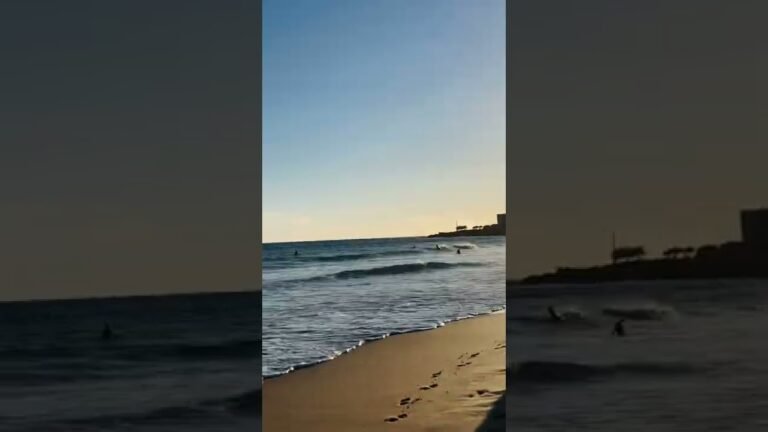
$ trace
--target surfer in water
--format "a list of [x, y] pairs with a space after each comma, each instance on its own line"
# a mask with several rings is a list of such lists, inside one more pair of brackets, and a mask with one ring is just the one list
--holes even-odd
[[621, 319], [614, 324], [613, 335], [618, 336], [623, 336], [625, 335], [625, 331], [623, 323], [626, 319]]
[[461, 254], [461, 249], [457, 249], [457, 254]]
[[439, 244], [438, 246], [436, 243], [435, 248], [436, 250], [440, 250]]
[[553, 306], [548, 306], [548, 308], [547, 309], [550, 316], [553, 321], [563, 321], [563, 318], [559, 315], [555, 311]]
[[299, 254], [297, 250], [294, 251], [294, 256], [298, 256]]
[[105, 323], [102, 331], [101, 338], [103, 340], [108, 340], [112, 338], [113, 333], [108, 323]]

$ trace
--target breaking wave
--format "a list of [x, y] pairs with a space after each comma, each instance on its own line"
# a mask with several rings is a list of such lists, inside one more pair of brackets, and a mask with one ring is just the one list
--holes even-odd
[[628, 363], [620, 363], [600, 365], [568, 362], [538, 361], [524, 361], [509, 365], [507, 373], [508, 380], [512, 381], [535, 382], [557, 382], [580, 381], [618, 375], [675, 375], [695, 373], [698, 369], [692, 365], [684, 363], [642, 362]]
[[603, 315], [634, 320], [661, 320], [670, 315], [672, 311], [670, 309], [658, 307], [645, 307], [629, 308], [607, 307], [602, 310]]
[[333, 255], [310, 257], [306, 257], [305, 260], [309, 261], [330, 262], [349, 261], [371, 259], [395, 256], [404, 256], [425, 253], [421, 250], [413, 249], [411, 250], [401, 250], [385, 251], [373, 253], [345, 254]]
[[334, 274], [333, 277], [340, 279], [362, 278], [372, 276], [383, 276], [428, 271], [449, 269], [459, 267], [475, 267], [484, 265], [480, 263], [457, 263], [435, 262], [427, 262], [425, 263], [418, 263], [400, 264], [367, 269], [351, 270], [342, 271]]
[[141, 412], [97, 416], [73, 419], [63, 422], [67, 425], [96, 430], [118, 424], [125, 426], [131, 425], [136, 426], [154, 424], [164, 424], [170, 421], [178, 421], [211, 422], [220, 423], [228, 417], [259, 417], [261, 413], [262, 389], [256, 389], [230, 397], [205, 401], [188, 405], [172, 406], [163, 407]]

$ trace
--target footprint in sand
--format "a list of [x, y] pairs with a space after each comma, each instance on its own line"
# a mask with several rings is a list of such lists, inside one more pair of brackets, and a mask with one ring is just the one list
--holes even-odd
[[393, 416], [388, 417], [383, 421], [393, 423], [398, 421], [402, 419], [404, 419], [408, 417], [408, 414], [406, 413], [402, 413], [396, 416], [397, 417]]
[[488, 393], [488, 390], [486, 389], [479, 389], [481, 390], [476, 390], [477, 395], [480, 396], [484, 395], [484, 394]]
[[442, 370], [441, 370], [437, 372], [432, 374], [432, 378], [436, 378], [440, 376], [442, 372]]
[[421, 400], [421, 398], [416, 398], [412, 400], [411, 400], [405, 407], [406, 410], [412, 408], [417, 402]]
[[[401, 399], [398, 403], [399, 406], [403, 407], [403, 409], [407, 410], [411, 408], [416, 403], [422, 399], [420, 398], [416, 398], [406, 397]], [[427, 386], [425, 386], [421, 389], [427, 389], [425, 390], [431, 389]]]
[[469, 358], [473, 358], [479, 355], [479, 352], [475, 352], [477, 353], [473, 353], [472, 356], [471, 354]]

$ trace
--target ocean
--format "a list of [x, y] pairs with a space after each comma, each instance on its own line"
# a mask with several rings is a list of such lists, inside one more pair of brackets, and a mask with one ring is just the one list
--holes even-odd
[[[260, 430], [261, 382], [259, 375], [261, 343], [260, 294], [248, 293], [188, 295], [0, 303], [0, 430], [4, 432], [109, 431], [131, 432], [188, 431], [227, 431]], [[107, 341], [100, 338], [105, 321], [112, 327], [113, 337]]]
[[[569, 285], [512, 286], [507, 295], [508, 370], [507, 375], [507, 429], [517, 431], [768, 431], [768, 349], [765, 344], [765, 333], [768, 328], [768, 280], [713, 280], [708, 281], [676, 281]], [[613, 324], [620, 319], [625, 319], [625, 337], [612, 336]], [[547, 306], [552, 306], [565, 320], [558, 323], [548, 317]]]
[[280, 375], [298, 368], [329, 360], [366, 342], [395, 334], [434, 328], [454, 320], [483, 314], [504, 308], [505, 237], [434, 238], [402, 238], [265, 244], [263, 252], [263, 373], [265, 377]]

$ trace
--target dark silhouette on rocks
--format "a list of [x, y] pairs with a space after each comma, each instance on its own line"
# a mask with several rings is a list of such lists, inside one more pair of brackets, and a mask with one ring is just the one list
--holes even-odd
[[578, 268], [558, 267], [555, 272], [529, 276], [518, 282], [525, 284], [548, 283], [590, 283], [635, 280], [694, 279], [733, 278], [768, 278], [768, 242], [765, 238], [768, 231], [768, 210], [760, 210], [742, 211], [742, 241], [732, 241], [717, 245], [704, 245], [697, 248], [675, 246], [664, 250], [661, 258], [645, 259], [646, 253], [644, 247], [636, 246], [613, 248], [611, 256], [612, 264]]

